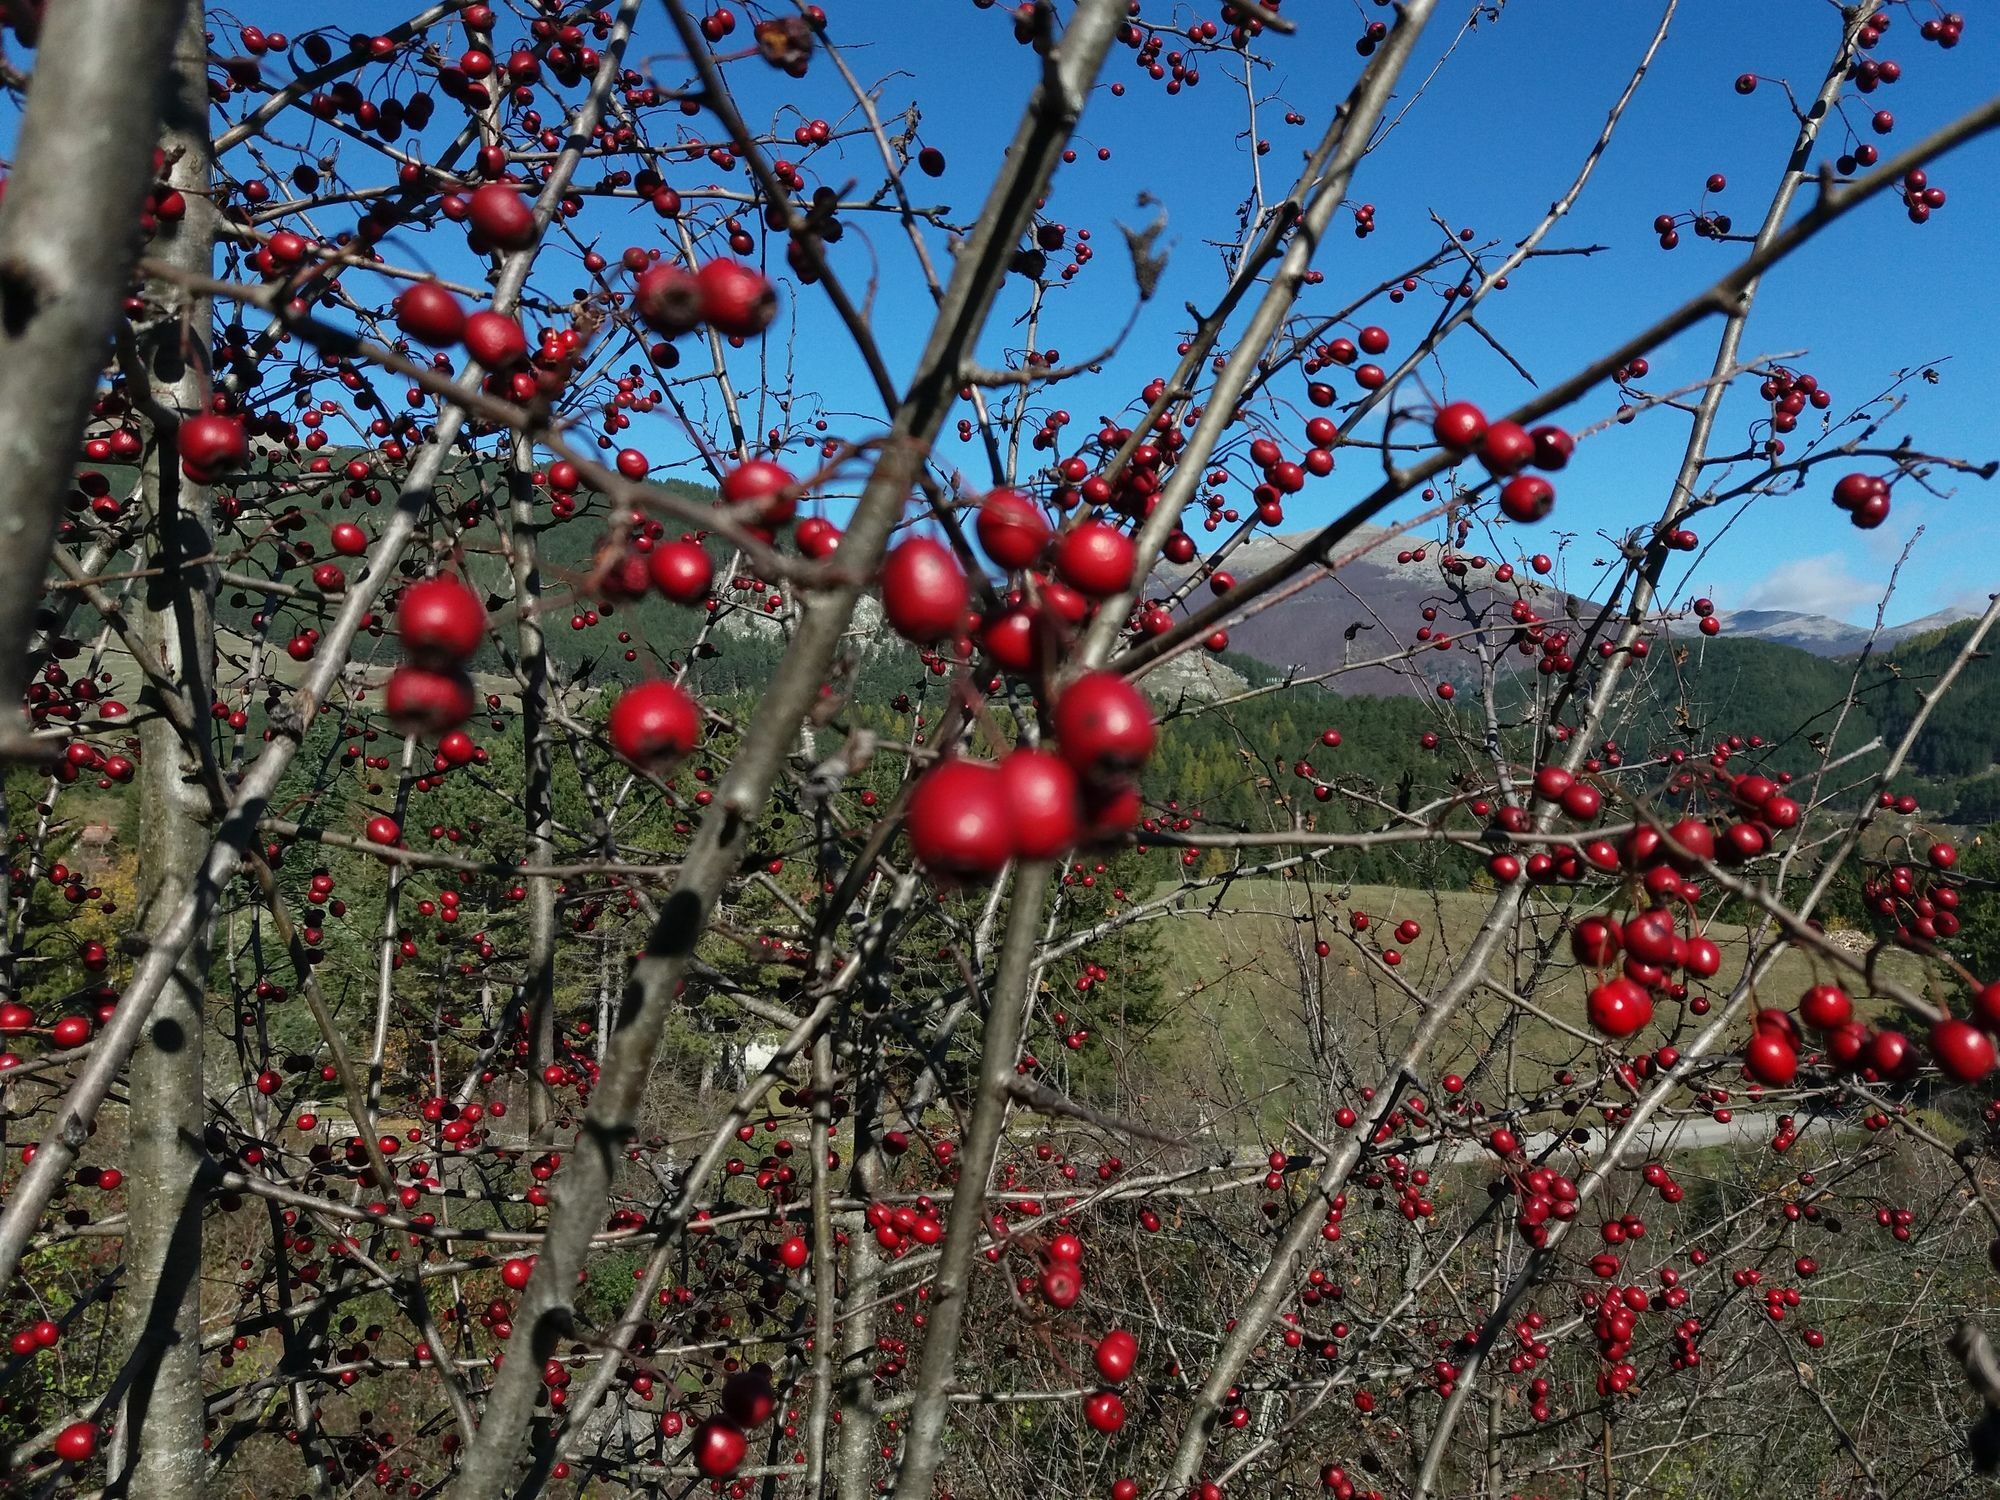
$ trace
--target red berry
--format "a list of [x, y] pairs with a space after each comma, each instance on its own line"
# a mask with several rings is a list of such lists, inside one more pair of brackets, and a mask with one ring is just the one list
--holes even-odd
[[1843, 989], [1835, 985], [1824, 984], [1811, 987], [1802, 997], [1798, 1009], [1800, 1020], [1816, 1031], [1829, 1032], [1846, 1025], [1853, 1019], [1853, 1007], [1851, 999]]
[[988, 876], [998, 872], [1014, 854], [1013, 824], [1005, 784], [998, 767], [988, 762], [951, 758], [938, 763], [919, 779], [908, 802], [905, 822], [916, 856], [931, 869], [951, 875]]
[[1775, 1029], [1757, 1028], [1745, 1048], [1745, 1065], [1753, 1078], [1767, 1086], [1780, 1087], [1790, 1084], [1796, 1077], [1798, 1063], [1796, 1051], [1784, 1035]]
[[532, 205], [524, 195], [513, 186], [501, 183], [487, 183], [474, 190], [469, 199], [469, 220], [477, 234], [490, 245], [504, 250], [521, 250], [533, 245], [537, 237]]
[[1642, 987], [1621, 974], [1595, 987], [1588, 995], [1587, 1009], [1591, 1025], [1608, 1035], [1619, 1038], [1630, 1036], [1648, 1024], [1652, 1018], [1653, 1006], [1651, 998]]
[[1055, 566], [1062, 579], [1080, 592], [1094, 598], [1107, 598], [1132, 586], [1135, 558], [1133, 543], [1125, 533], [1102, 521], [1088, 521], [1064, 533], [1056, 544]]
[[467, 317], [463, 336], [464, 346], [476, 362], [488, 370], [503, 370], [526, 360], [529, 351], [526, 336], [517, 320], [490, 309], [481, 309]]
[[633, 296], [633, 307], [649, 327], [671, 338], [697, 327], [702, 318], [702, 292], [697, 278], [675, 262], [662, 259], [647, 266], [638, 277]]
[[777, 1396], [772, 1383], [769, 1367], [761, 1363], [730, 1376], [725, 1380], [721, 1393], [721, 1404], [729, 1417], [743, 1428], [753, 1428], [761, 1425], [770, 1418], [777, 1405]]
[[911, 537], [891, 551], [881, 570], [882, 603], [892, 626], [907, 639], [923, 645], [953, 636], [963, 629], [971, 597], [967, 580], [951, 550], [929, 537]]
[[749, 338], [762, 332], [774, 319], [777, 309], [776, 291], [764, 276], [753, 268], [735, 260], [723, 258], [705, 263], [697, 274], [703, 320], [725, 336]]
[[1978, 1082], [1993, 1070], [1996, 1058], [1994, 1043], [1986, 1034], [1963, 1020], [1948, 1018], [1935, 1024], [1930, 1031], [1930, 1047], [1941, 1069], [1957, 1081], [1968, 1083]]
[[1078, 810], [1079, 787], [1074, 771], [1062, 757], [1041, 749], [1019, 748], [1007, 755], [999, 764], [1001, 790], [1009, 809], [1015, 850], [1022, 858], [1044, 860], [1056, 857], [1080, 841], [1081, 822]]
[[1108, 1435], [1121, 1430], [1126, 1420], [1126, 1409], [1121, 1397], [1114, 1391], [1099, 1391], [1086, 1398], [1084, 1408], [1086, 1419], [1093, 1428]]
[[693, 1460], [702, 1473], [712, 1479], [726, 1478], [741, 1465], [747, 1453], [747, 1438], [740, 1427], [723, 1417], [712, 1417], [701, 1424], [694, 1436], [692, 1448]]
[[184, 474], [197, 483], [210, 483], [223, 474], [242, 469], [248, 460], [248, 443], [244, 424], [240, 418], [203, 412], [185, 419], [179, 429], [179, 445]]
[[707, 596], [713, 580], [713, 564], [706, 550], [696, 542], [674, 540], [657, 543], [647, 558], [648, 573], [654, 586], [668, 599], [686, 605], [698, 604]]
[[54, 1439], [53, 1448], [59, 1458], [68, 1462], [81, 1462], [93, 1457], [100, 1439], [100, 1431], [96, 1424], [88, 1421], [77, 1421], [63, 1428]]
[[1671, 963], [1676, 935], [1672, 914], [1662, 907], [1652, 907], [1640, 913], [1625, 924], [1622, 933], [1623, 944], [1632, 955], [1643, 963], [1663, 966]]
[[1574, 438], [1564, 429], [1549, 424], [1532, 429], [1530, 434], [1534, 447], [1533, 465], [1546, 471], [1559, 471], [1565, 467], [1575, 448]]
[[1138, 1351], [1137, 1339], [1129, 1332], [1121, 1329], [1113, 1329], [1098, 1342], [1094, 1354], [1094, 1362], [1099, 1372], [1107, 1381], [1120, 1382], [1128, 1376], [1134, 1364]]
[[1886, 1029], [1876, 1033], [1869, 1041], [1867, 1049], [1867, 1063], [1881, 1077], [1896, 1081], [1907, 1078], [1915, 1070], [1916, 1060], [1914, 1049], [1908, 1037], [1899, 1030]]
[[981, 503], [976, 524], [979, 542], [991, 559], [1005, 569], [1016, 570], [1028, 568], [1037, 561], [1051, 538], [1052, 531], [1040, 509], [1032, 499], [1013, 489], [996, 489]]
[[656, 679], [627, 687], [612, 707], [607, 726], [613, 750], [627, 761], [646, 769], [656, 769], [686, 756], [699, 739], [700, 715], [693, 699], [676, 684]]
[[832, 555], [838, 548], [841, 536], [839, 529], [822, 517], [808, 517], [799, 521], [794, 530], [794, 537], [802, 554], [810, 559], [821, 560]]
[[1496, 477], [1514, 474], [1528, 464], [1535, 455], [1535, 444], [1529, 433], [1514, 422], [1502, 421], [1488, 426], [1478, 444], [1478, 453], [1483, 465]]
[[409, 286], [395, 300], [395, 316], [398, 327], [405, 333], [423, 343], [442, 348], [457, 344], [464, 335], [467, 319], [466, 313], [454, 294], [435, 281], [422, 281]]
[[799, 486], [795, 477], [784, 467], [768, 460], [754, 459], [731, 470], [723, 476], [719, 488], [721, 498], [742, 520], [774, 530], [790, 523], [796, 513]]
[[452, 578], [436, 577], [411, 584], [403, 590], [398, 608], [397, 623], [404, 653], [412, 662], [437, 667], [459, 666], [476, 652], [484, 637], [487, 616], [482, 602], [469, 588]]
[[1433, 422], [1433, 434], [1441, 445], [1457, 453], [1470, 453], [1487, 431], [1487, 423], [1483, 413], [1473, 404], [1461, 401], [1451, 403], [1438, 411]]
[[1082, 675], [1063, 692], [1052, 716], [1062, 755], [1080, 775], [1093, 779], [1136, 771], [1151, 753], [1156, 737], [1148, 703], [1138, 689], [1114, 672], [1098, 671]]
[[1598, 916], [1590, 916], [1579, 921], [1572, 930], [1571, 939], [1572, 952], [1578, 962], [1601, 968], [1607, 966], [1615, 960], [1622, 943], [1622, 933], [1617, 924], [1610, 919]]
[[402, 734], [439, 735], [466, 722], [477, 709], [472, 684], [461, 669], [437, 671], [404, 663], [394, 668], [384, 689], [384, 708]]
[[1502, 488], [1499, 496], [1501, 509], [1511, 520], [1522, 523], [1540, 522], [1553, 508], [1556, 493], [1548, 481], [1536, 475], [1521, 474], [1511, 478]]

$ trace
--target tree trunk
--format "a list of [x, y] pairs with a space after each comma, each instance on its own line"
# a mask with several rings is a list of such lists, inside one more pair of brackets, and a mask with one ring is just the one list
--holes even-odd
[[[210, 936], [205, 930], [190, 944], [156, 1005], [130, 1065], [130, 1228], [126, 1239], [122, 1318], [133, 1367], [107, 1493], [143, 1496], [147, 1500], [192, 1500], [203, 1492], [203, 1418], [199, 1326], [204, 1151], [203, 1025]], [[181, 475], [175, 419], [207, 410], [212, 312], [208, 301], [155, 282], [148, 290], [160, 313], [137, 349], [157, 421], [143, 473], [152, 545], [140, 635], [180, 686], [200, 734], [205, 734], [213, 688], [215, 565], [210, 562], [209, 491]], [[152, 713], [141, 723], [139, 926], [151, 938], [186, 903], [211, 841], [209, 787], [215, 783], [205, 744], [190, 746], [164, 714]], [[179, 33], [161, 137], [169, 179], [188, 203], [184, 220], [152, 246], [154, 255], [184, 269], [211, 275], [215, 226], [203, 8], [190, 5]]]
[[163, 85], [159, 60], [168, 50], [178, 8], [171, 0], [105, 0], [91, 5], [52, 6], [45, 20], [0, 214], [0, 540], [9, 564], [0, 574], [0, 759], [32, 758], [58, 747], [36, 742], [20, 709], [31, 665], [28, 644], [45, 601], [44, 582], [62, 504], [137, 251], [137, 224], [148, 184]]

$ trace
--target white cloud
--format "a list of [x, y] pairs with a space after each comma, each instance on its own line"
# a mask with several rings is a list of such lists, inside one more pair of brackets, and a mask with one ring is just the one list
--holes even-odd
[[1865, 614], [1871, 618], [1883, 584], [1854, 576], [1841, 554], [1829, 553], [1805, 557], [1778, 565], [1745, 592], [1737, 607], [1752, 609], [1782, 610], [1826, 615], [1845, 620]]

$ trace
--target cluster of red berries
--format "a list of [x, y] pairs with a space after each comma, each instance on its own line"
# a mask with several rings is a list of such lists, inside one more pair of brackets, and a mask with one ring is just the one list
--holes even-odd
[[1432, 431], [1439, 444], [1459, 456], [1477, 456], [1490, 475], [1503, 482], [1498, 500], [1506, 517], [1525, 524], [1545, 519], [1556, 501], [1554, 487], [1539, 475], [1521, 472], [1532, 466], [1550, 473], [1564, 468], [1574, 451], [1574, 440], [1563, 428], [1540, 425], [1531, 431], [1507, 420], [1489, 424], [1481, 409], [1462, 400], [1440, 408], [1433, 419]]
[[1927, 19], [1920, 24], [1919, 33], [1924, 40], [1931, 41], [1945, 49], [1955, 48], [1962, 39], [1965, 24], [1963, 15], [1957, 13], [1947, 13], [1943, 16]]
[[870, 1202], [864, 1217], [879, 1246], [891, 1255], [900, 1256], [914, 1246], [934, 1246], [943, 1239], [944, 1225], [939, 1204], [927, 1196], [920, 1196], [916, 1203], [892, 1205], [878, 1200]]
[[[1120, 1384], [1130, 1375], [1139, 1351], [1138, 1342], [1132, 1334], [1122, 1329], [1113, 1329], [1101, 1338], [1093, 1351], [1093, 1362], [1101, 1378], [1112, 1385]], [[1119, 1431], [1126, 1421], [1126, 1406], [1117, 1390], [1105, 1389], [1090, 1393], [1084, 1400], [1084, 1418], [1095, 1430], [1109, 1435]]]
[[405, 660], [391, 675], [385, 689], [385, 707], [402, 733], [442, 735], [464, 723], [475, 711], [474, 691], [465, 666], [484, 640], [487, 613], [481, 600], [463, 583], [444, 575], [409, 584], [401, 593], [397, 613], [397, 625]]
[[[1380, 355], [1389, 351], [1391, 339], [1387, 331], [1376, 325], [1368, 325], [1359, 330], [1354, 340], [1341, 335], [1317, 346], [1302, 362], [1302, 370], [1308, 377], [1333, 366], [1353, 367], [1363, 354]], [[1324, 408], [1332, 405], [1337, 397], [1333, 387], [1321, 383], [1308, 387], [1308, 397], [1313, 405]], [[1373, 205], [1362, 205], [1356, 212], [1357, 223], [1364, 220], [1372, 222], [1374, 213]], [[1379, 385], [1380, 381], [1371, 375], [1367, 379]], [[1363, 379], [1357, 370], [1357, 381]]]
[[1921, 168], [1912, 168], [1905, 174], [1902, 185], [1902, 195], [1908, 217], [1912, 223], [1921, 224], [1927, 222], [1932, 212], [1943, 207], [1948, 199], [1944, 189], [1931, 184], [1927, 172]]
[[1564, 1223], [1574, 1219], [1580, 1210], [1579, 1189], [1572, 1178], [1546, 1165], [1528, 1166], [1517, 1134], [1504, 1126], [1489, 1133], [1488, 1144], [1507, 1164], [1509, 1175], [1506, 1181], [1509, 1190], [1521, 1200], [1516, 1223], [1526, 1239], [1537, 1248], [1548, 1244], [1550, 1219]]
[[[1892, 1027], [1872, 1028], [1856, 1018], [1852, 998], [1838, 985], [1820, 984], [1805, 991], [1795, 1013], [1767, 1007], [1757, 1013], [1745, 1052], [1745, 1068], [1758, 1083], [1781, 1088], [1796, 1080], [1806, 1031], [1819, 1034], [1827, 1062], [1839, 1070], [1857, 1073], [1871, 1081], [1902, 1082], [1915, 1076], [1920, 1060], [1916, 1046], [1905, 1033]], [[1974, 993], [1976, 1024], [1948, 1016], [1932, 1025], [1928, 1039], [1933, 1057], [1944, 1074], [1960, 1082], [1977, 1082], [1992, 1072], [1996, 1057], [1992, 1035], [2000, 1032], [2000, 983]]]
[[[1652, 223], [1662, 249], [1671, 251], [1679, 245], [1679, 226], [1685, 218], [1697, 238], [1721, 239], [1731, 234], [1732, 222], [1728, 215], [1699, 209], [1684, 216], [1667, 213], [1659, 214]], [[1718, 194], [1725, 190], [1727, 183], [1724, 174], [1714, 173], [1706, 179], [1705, 194]]]
[[[1020, 747], [996, 763], [950, 756], [921, 776], [910, 798], [906, 827], [923, 863], [942, 873], [970, 877], [992, 875], [1012, 858], [1052, 859], [1082, 841], [1130, 828], [1140, 807], [1133, 776], [1152, 751], [1155, 733], [1149, 708], [1139, 691], [1114, 673], [1087, 672], [1050, 695], [1044, 723], [1060, 750]], [[971, 613], [968, 577], [950, 549], [926, 536], [910, 537], [891, 550], [879, 574], [884, 613], [898, 633], [921, 646], [955, 641], [966, 655], [975, 639], [1002, 670], [1044, 681], [1060, 660], [1067, 632], [1087, 619], [1094, 603], [1129, 589], [1135, 576], [1136, 554], [1129, 534], [1102, 520], [1084, 519], [1057, 535], [1033, 499], [1003, 488], [986, 496], [975, 524], [980, 545], [991, 559], [1023, 579], [989, 621]], [[1054, 577], [1034, 571], [1047, 563]]]
[[950, 756], [923, 774], [910, 796], [906, 824], [918, 858], [935, 871], [965, 877], [991, 876], [1012, 858], [1052, 859], [1084, 840], [1108, 836], [1136, 822], [1140, 801], [1132, 777], [1152, 752], [1156, 732], [1149, 708], [1140, 692], [1117, 673], [1100, 671], [1083, 674], [1060, 691], [1048, 720], [1060, 750], [1016, 747], [997, 763]]
[[[1134, 64], [1152, 80], [1164, 82], [1166, 94], [1177, 95], [1185, 88], [1199, 85], [1200, 73], [1190, 53], [1179, 50], [1166, 50], [1164, 33], [1129, 23], [1120, 29], [1117, 40], [1134, 51]], [[1187, 39], [1197, 45], [1214, 42], [1220, 30], [1215, 21], [1193, 23], [1187, 30]], [[1122, 92], [1121, 86], [1114, 86], [1114, 93]]]
[[1921, 864], [1910, 859], [1884, 865], [1864, 880], [1861, 894], [1870, 914], [1891, 927], [1889, 935], [1899, 945], [1920, 952], [1929, 952], [1937, 940], [1954, 938], [1959, 929], [1960, 890], [1949, 875], [1958, 860], [1956, 846], [1943, 840], [1931, 844]]
[[720, 1397], [721, 1411], [702, 1422], [696, 1429], [691, 1446], [693, 1460], [702, 1473], [714, 1481], [726, 1478], [740, 1467], [748, 1452], [748, 1432], [770, 1420], [778, 1404], [769, 1366], [761, 1363], [732, 1374], [724, 1381]]
[[1889, 482], [1879, 476], [1855, 472], [1843, 476], [1835, 485], [1832, 496], [1835, 506], [1849, 513], [1852, 524], [1859, 529], [1876, 529], [1889, 517], [1891, 507]]
[[[1766, 372], [1758, 387], [1759, 397], [1770, 404], [1769, 422], [1772, 433], [1780, 435], [1791, 433], [1806, 410], [1826, 411], [1832, 404], [1832, 396], [1811, 373], [1775, 365]], [[1772, 451], [1783, 452], [1783, 444], [1775, 444]]]

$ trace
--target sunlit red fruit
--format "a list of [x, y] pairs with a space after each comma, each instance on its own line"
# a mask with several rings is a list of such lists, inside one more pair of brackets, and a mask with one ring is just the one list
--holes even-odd
[[660, 771], [690, 754], [700, 737], [700, 713], [693, 699], [677, 685], [659, 678], [626, 687], [613, 705], [606, 725], [613, 750], [621, 757], [644, 770]]
[[1979, 1082], [1992, 1072], [1995, 1065], [1995, 1046], [1988, 1035], [1967, 1022], [1954, 1018], [1946, 1018], [1933, 1025], [1929, 1038], [1931, 1050], [1940, 1068], [1953, 1079], [1965, 1083]]
[[799, 485], [790, 471], [770, 460], [753, 459], [726, 472], [719, 483], [721, 499], [739, 519], [773, 530], [789, 524], [796, 513]]
[[1745, 1048], [1745, 1065], [1753, 1078], [1767, 1086], [1780, 1087], [1791, 1084], [1797, 1076], [1798, 1056], [1791, 1042], [1781, 1033], [1774, 1029], [1760, 1028], [1755, 1030]]
[[412, 338], [434, 347], [445, 348], [458, 344], [464, 335], [467, 321], [465, 309], [453, 293], [433, 280], [412, 283], [395, 299], [394, 309], [397, 326]]
[[1074, 769], [1059, 755], [1035, 748], [1018, 748], [999, 762], [1000, 789], [1011, 811], [1014, 852], [1023, 858], [1041, 860], [1055, 858], [1078, 843], [1083, 832], [1079, 806], [1080, 787]]
[[739, 261], [721, 258], [705, 263], [696, 274], [702, 319], [723, 335], [747, 339], [763, 332], [777, 314], [777, 296], [775, 288], [759, 271]]
[[1057, 541], [1054, 558], [1056, 570], [1062, 580], [1089, 598], [1106, 598], [1132, 587], [1136, 556], [1131, 539], [1125, 533], [1103, 521], [1087, 521], [1066, 531]]
[[970, 604], [970, 588], [965, 573], [949, 549], [929, 536], [913, 536], [898, 544], [885, 559], [881, 572], [881, 590], [884, 609], [892, 626], [907, 639], [922, 645], [955, 636], [963, 627]]
[[196, 483], [212, 483], [227, 473], [241, 470], [249, 459], [248, 437], [242, 418], [214, 413], [200, 413], [182, 420], [178, 436], [183, 472]]
[[1029, 568], [1036, 563], [1052, 538], [1052, 529], [1037, 504], [1018, 490], [995, 489], [981, 502], [976, 523], [976, 532], [981, 546], [995, 563], [1011, 571]]
[[657, 543], [646, 557], [647, 573], [654, 587], [669, 600], [685, 605], [699, 604], [709, 595], [713, 580], [713, 564], [705, 548], [694, 542], [674, 540]]
[[466, 722], [477, 709], [472, 685], [461, 670], [436, 671], [404, 663], [392, 671], [384, 690], [384, 708], [402, 734], [439, 735]]
[[1487, 430], [1487, 420], [1479, 408], [1468, 402], [1452, 402], [1439, 410], [1433, 421], [1433, 434], [1441, 445], [1459, 454], [1471, 453]]
[[1644, 988], [1626, 976], [1618, 975], [1592, 988], [1587, 999], [1588, 1017], [1593, 1027], [1609, 1036], [1620, 1039], [1633, 1035], [1652, 1021], [1653, 1001]]
[[1138, 1352], [1138, 1342], [1130, 1332], [1122, 1329], [1114, 1329], [1106, 1334], [1095, 1347], [1093, 1358], [1098, 1372], [1105, 1380], [1116, 1383], [1125, 1380], [1132, 1371]]
[[488, 182], [475, 189], [469, 197], [469, 221], [480, 238], [493, 247], [505, 250], [522, 250], [536, 243], [537, 235], [532, 202], [512, 185]]
[[1137, 770], [1152, 752], [1156, 736], [1149, 706], [1140, 691], [1117, 673], [1098, 671], [1081, 675], [1063, 691], [1055, 706], [1053, 725], [1062, 755], [1080, 776], [1089, 779], [1114, 778]]
[[403, 590], [397, 612], [398, 632], [404, 653], [414, 663], [435, 668], [452, 668], [463, 664], [477, 651], [485, 636], [486, 615], [483, 603], [468, 587], [452, 578], [440, 576], [410, 584]]
[[742, 1464], [748, 1452], [748, 1440], [742, 1428], [725, 1417], [712, 1417], [698, 1426], [692, 1442], [692, 1458], [697, 1468], [710, 1479], [723, 1479], [734, 1473]]
[[1010, 808], [1000, 769], [990, 762], [950, 757], [925, 772], [915, 784], [906, 811], [905, 826], [917, 857], [929, 868], [947, 874], [972, 877], [993, 875], [1013, 856], [1014, 842]]
[[479, 365], [490, 371], [504, 371], [527, 360], [529, 347], [526, 334], [516, 319], [491, 309], [480, 309], [467, 316], [462, 336], [467, 351]]
[[1125, 1423], [1127, 1414], [1124, 1400], [1114, 1391], [1098, 1391], [1085, 1398], [1084, 1410], [1086, 1419], [1091, 1427], [1102, 1433], [1113, 1434], [1121, 1430]]
[[52, 1446], [57, 1457], [67, 1462], [78, 1463], [88, 1460], [95, 1454], [101, 1435], [99, 1427], [91, 1421], [78, 1421], [65, 1426], [55, 1437]]

